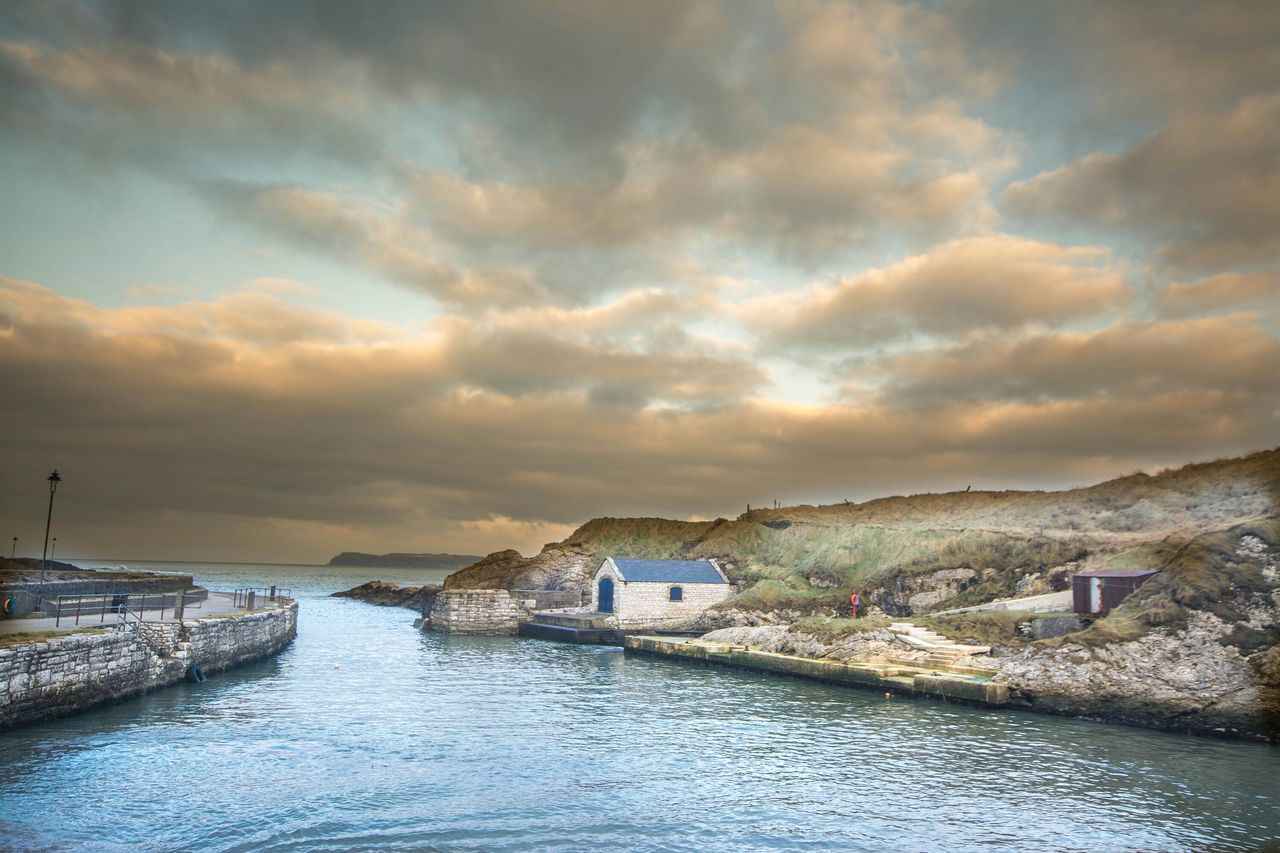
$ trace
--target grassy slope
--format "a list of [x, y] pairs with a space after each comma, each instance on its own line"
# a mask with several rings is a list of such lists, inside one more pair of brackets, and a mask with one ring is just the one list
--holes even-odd
[[1010, 596], [1020, 575], [1078, 560], [1088, 567], [1162, 566], [1178, 557], [1195, 565], [1199, 551], [1181, 551], [1196, 537], [1276, 517], [1280, 503], [1280, 448], [1243, 457], [1193, 465], [1155, 475], [1136, 474], [1090, 487], [1059, 492], [972, 492], [889, 497], [863, 503], [756, 510], [732, 520], [684, 522], [653, 518], [592, 520], [533, 559], [515, 556], [466, 569], [449, 577], [449, 587], [505, 585], [567, 551], [588, 553], [595, 564], [605, 555], [641, 558], [716, 557], [743, 591], [731, 605], [751, 609], [791, 608], [814, 613], [842, 604], [849, 587], [883, 584], [898, 576], [962, 567], [992, 570], [983, 581], [946, 604], [956, 606]]

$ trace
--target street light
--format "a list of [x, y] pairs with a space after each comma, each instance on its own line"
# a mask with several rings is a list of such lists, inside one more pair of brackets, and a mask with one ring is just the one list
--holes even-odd
[[13, 559], [16, 554], [16, 546], [19, 538], [15, 535], [12, 539], [11, 559]]
[[56, 549], [57, 537], [53, 537], [51, 541], [50, 560], [56, 562]]
[[47, 479], [50, 486], [50, 495], [46, 526], [46, 533], [44, 547], [42, 554], [42, 567], [40, 584], [41, 588], [41, 594], [45, 578], [45, 574], [47, 567], [47, 561], [49, 538], [54, 494], [61, 479], [61, 478], [56, 468]]

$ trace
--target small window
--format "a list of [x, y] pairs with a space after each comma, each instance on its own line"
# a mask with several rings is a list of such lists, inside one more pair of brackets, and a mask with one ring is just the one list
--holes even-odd
[[678, 586], [672, 586], [669, 591], [669, 600], [674, 601], [681, 601], [683, 598], [683, 588]]

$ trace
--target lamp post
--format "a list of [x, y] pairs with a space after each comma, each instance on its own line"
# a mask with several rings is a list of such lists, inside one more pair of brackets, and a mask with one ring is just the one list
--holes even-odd
[[50, 560], [56, 562], [56, 549], [57, 537], [53, 537], [51, 541]]
[[16, 547], [18, 540], [18, 536], [13, 536], [12, 541], [11, 559], [15, 558], [16, 552]]
[[40, 587], [41, 585], [41, 593], [45, 578], [45, 574], [47, 567], [47, 560], [50, 528], [54, 495], [61, 478], [56, 468], [47, 479], [50, 487], [50, 495], [46, 526], [46, 532], [44, 548], [42, 555], [42, 565]]

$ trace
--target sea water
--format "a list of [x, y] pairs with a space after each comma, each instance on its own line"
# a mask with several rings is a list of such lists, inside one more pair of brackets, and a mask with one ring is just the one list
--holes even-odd
[[1280, 748], [1002, 710], [986, 710], [665, 660], [626, 656], [617, 648], [565, 645], [527, 639], [450, 636], [417, 632], [412, 612], [327, 596], [375, 577], [403, 584], [440, 580], [441, 572], [310, 567], [127, 563], [130, 568], [188, 572], [210, 588], [285, 585], [301, 602], [295, 645], [273, 659], [89, 713], [0, 734], [0, 849], [134, 849], [745, 850], [1080, 850], [1258, 849], [1280, 841]]

